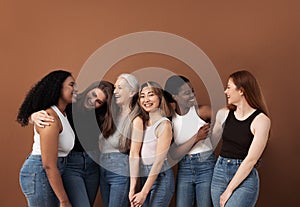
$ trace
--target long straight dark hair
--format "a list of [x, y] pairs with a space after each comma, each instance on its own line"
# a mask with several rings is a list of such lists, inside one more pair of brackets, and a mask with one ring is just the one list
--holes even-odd
[[99, 81], [97, 81], [88, 86], [84, 91], [79, 94], [78, 95], [77, 102], [73, 104], [76, 108], [75, 110], [79, 111], [80, 112], [87, 113], [86, 109], [84, 107], [84, 103], [86, 95], [92, 90], [96, 88], [99, 88], [105, 94], [106, 98], [106, 102], [100, 107], [93, 110], [91, 110], [95, 112], [97, 121], [100, 128], [100, 130], [103, 136], [107, 138], [108, 137], [112, 134], [113, 134], [115, 130], [115, 126], [113, 121], [112, 112], [112, 99], [114, 87], [113, 84], [107, 81], [103, 80]]

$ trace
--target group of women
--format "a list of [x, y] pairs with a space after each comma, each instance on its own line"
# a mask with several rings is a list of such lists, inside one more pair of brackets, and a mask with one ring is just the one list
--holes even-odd
[[[254, 206], [258, 197], [259, 181], [256, 166], [267, 143], [270, 126], [270, 121], [260, 88], [254, 76], [247, 71], [237, 71], [229, 76], [225, 92], [228, 102], [228, 107], [218, 110], [212, 131], [210, 127], [211, 112], [209, 107], [197, 104], [193, 88], [187, 77], [175, 75], [168, 78], [163, 89], [158, 83], [151, 81], [139, 85], [137, 78], [130, 74], [120, 74], [114, 85], [104, 80], [92, 84], [81, 93], [77, 94], [76, 84], [70, 72], [59, 70], [48, 74], [30, 90], [19, 110], [17, 121], [23, 126], [34, 122], [34, 141], [32, 151], [25, 161], [20, 172], [20, 185], [30, 207], [36, 206], [85, 207], [93, 206], [99, 186], [104, 207], [144, 206], [167, 207], [170, 203], [175, 190], [174, 176], [172, 166], [178, 162], [176, 185], [176, 206], [195, 206], [195, 200], [198, 207], [223, 206]], [[221, 151], [217, 161], [213, 151], [221, 137], [223, 141]]]

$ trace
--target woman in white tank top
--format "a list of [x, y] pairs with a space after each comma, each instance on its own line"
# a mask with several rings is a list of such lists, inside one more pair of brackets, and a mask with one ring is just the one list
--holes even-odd
[[117, 127], [115, 133], [107, 138], [100, 136], [99, 140], [100, 156], [99, 162], [100, 166], [100, 188], [102, 200], [105, 207], [121, 207], [128, 206], [129, 202], [128, 196], [129, 188], [129, 160], [128, 153], [129, 149], [128, 146], [123, 146], [122, 139], [124, 132], [125, 134], [123, 127], [131, 110], [131, 105], [132, 97], [137, 93], [139, 86], [137, 78], [130, 74], [121, 74], [115, 83], [114, 96], [114, 100], [117, 107], [113, 110], [114, 123]]
[[[132, 140], [130, 152], [130, 168], [131, 178], [129, 198], [132, 206], [140, 206], [149, 207], [153, 206], [158, 207], [168, 207], [174, 192], [174, 177], [172, 169], [169, 165], [167, 159], [167, 155], [172, 139], [172, 129], [170, 121], [167, 117], [172, 116], [173, 110], [170, 104], [165, 100], [162, 88], [156, 82], [147, 82], [142, 85], [139, 92], [138, 103], [136, 106], [141, 108], [142, 112], [138, 117], [133, 120], [133, 129], [131, 138]], [[141, 176], [141, 190], [136, 192], [137, 177]], [[141, 162], [140, 172], [138, 172], [139, 168], [139, 161]], [[141, 154], [141, 160], [138, 159]]]
[[17, 121], [23, 126], [28, 124], [29, 118], [32, 113], [40, 110], [44, 110], [55, 118], [55, 122], [45, 128], [34, 128], [34, 139], [33, 150], [24, 163], [20, 172], [20, 184], [23, 192], [26, 197], [27, 201], [29, 207], [34, 206], [53, 207], [57, 206], [64, 207], [71, 207], [69, 200], [63, 185], [61, 176], [66, 164], [66, 157], [74, 144], [74, 133], [65, 115], [65, 110], [67, 105], [76, 100], [75, 80], [69, 72], [59, 70], [49, 73], [30, 90], [19, 110]]
[[186, 77], [174, 75], [167, 80], [165, 85], [165, 89], [169, 94], [170, 101], [175, 103], [175, 114], [172, 118], [174, 136], [174, 143], [170, 151], [170, 157], [179, 162], [176, 183], [176, 207], [195, 207], [195, 201], [198, 207], [212, 207], [212, 202], [210, 192], [210, 188], [213, 171], [215, 163], [215, 156], [213, 151], [213, 147], [210, 140], [207, 136], [209, 129], [209, 123], [211, 114], [209, 106], [197, 106], [193, 88], [190, 82]]
[[[78, 94], [76, 103], [69, 104], [66, 108], [66, 115], [75, 134], [75, 141], [74, 146], [68, 155], [67, 159], [68, 161], [63, 173], [62, 178], [66, 192], [73, 207], [93, 206], [99, 187], [100, 174], [99, 165], [99, 156], [98, 141], [100, 132], [105, 137], [109, 137], [115, 130], [111, 114], [111, 101], [114, 88], [113, 84], [104, 80], [96, 81], [88, 86], [85, 90]], [[50, 116], [44, 110], [31, 114], [31, 121], [37, 126], [42, 127], [46, 127], [52, 124], [54, 118]]]

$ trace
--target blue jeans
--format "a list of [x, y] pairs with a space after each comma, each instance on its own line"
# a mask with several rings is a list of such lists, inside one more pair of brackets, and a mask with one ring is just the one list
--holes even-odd
[[[43, 167], [42, 163], [42, 159], [40, 155], [29, 155], [25, 161], [20, 171], [20, 176], [19, 180], [22, 191], [26, 197], [27, 201], [29, 207], [59, 207], [59, 201], [56, 196], [50, 185], [46, 172]], [[59, 157], [57, 163], [58, 168], [61, 174], [62, 174], [67, 162], [65, 157]]]
[[99, 165], [92, 160], [86, 152], [79, 152], [71, 151], [67, 158], [67, 164], [64, 173], [62, 177], [66, 192], [73, 207], [86, 207], [93, 206], [97, 193], [99, 185]]
[[178, 170], [176, 186], [176, 207], [194, 207], [196, 202], [198, 207], [212, 207], [212, 202], [210, 190], [212, 177], [216, 159], [213, 151], [206, 152], [196, 154], [185, 155], [178, 165]]
[[120, 153], [114, 152], [116, 153], [108, 153], [100, 155], [100, 188], [102, 200], [105, 207], [127, 207], [129, 204], [129, 197], [128, 199], [130, 179], [129, 174], [129, 160], [128, 155]]
[[[143, 205], [143, 207], [168, 207], [172, 198], [174, 191], [174, 176], [173, 171], [170, 167], [167, 161], [165, 161], [161, 171], [158, 175], [148, 194], [146, 199]], [[152, 165], [142, 165], [141, 168], [141, 172], [143, 175], [147, 175], [151, 172]], [[148, 177], [141, 177], [141, 188], [145, 183]]]
[[[211, 190], [214, 207], [220, 207], [220, 197], [225, 190], [231, 180], [235, 174], [240, 165], [243, 160], [234, 159], [230, 159], [219, 156], [215, 167], [212, 181]], [[225, 206], [228, 207], [254, 207], [258, 197], [259, 191], [259, 179], [257, 169], [253, 168], [249, 175], [245, 179], [234, 191], [231, 196], [228, 200]]]

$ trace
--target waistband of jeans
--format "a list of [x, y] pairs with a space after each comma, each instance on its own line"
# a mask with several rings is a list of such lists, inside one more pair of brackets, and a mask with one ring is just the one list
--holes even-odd
[[244, 161], [241, 159], [223, 158], [225, 157], [219, 156], [218, 159], [218, 163], [223, 164], [239, 165]]
[[[29, 154], [27, 158], [28, 159], [33, 160], [42, 161], [42, 156], [41, 155], [37, 155]], [[63, 161], [67, 160], [67, 157], [58, 157], [58, 161]]]
[[[165, 160], [162, 166], [161, 171], [162, 172], [167, 170], [171, 168], [169, 163], [168, 160]], [[152, 168], [153, 164], [147, 164], [149, 165], [143, 164], [141, 164], [141, 170], [148, 170], [146, 169], [150, 170]]]
[[88, 156], [89, 154], [98, 153], [99, 153], [99, 152], [95, 150], [93, 151], [73, 151], [73, 150], [68, 154], [71, 155], [75, 155]]
[[100, 159], [104, 159], [115, 158], [124, 158], [128, 159], [129, 158], [128, 155], [120, 152], [114, 152], [110, 153], [100, 153]]
[[213, 150], [209, 150], [207, 151], [194, 154], [187, 154], [181, 159], [184, 160], [189, 160], [201, 158], [205, 158], [205, 159], [214, 154], [214, 151]]

